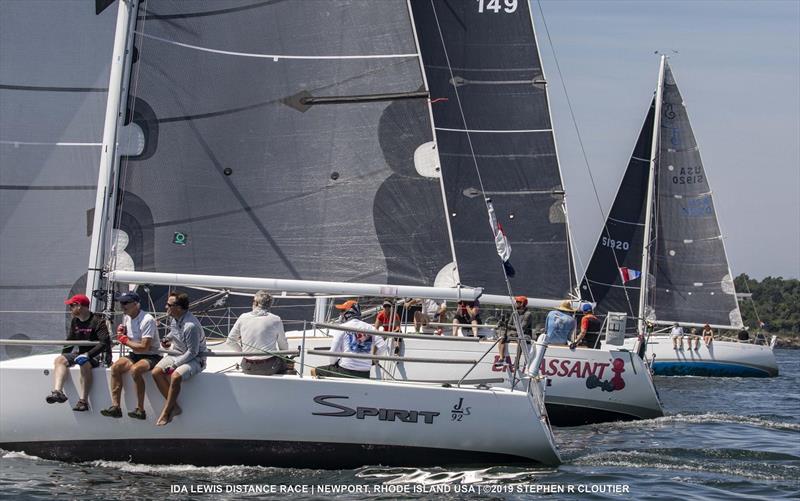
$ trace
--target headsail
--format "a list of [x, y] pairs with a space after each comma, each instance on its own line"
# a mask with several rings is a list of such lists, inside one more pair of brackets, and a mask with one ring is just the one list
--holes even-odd
[[582, 283], [581, 292], [584, 298], [597, 301], [599, 312], [624, 311], [637, 317], [641, 278], [624, 284], [619, 268], [624, 267], [644, 271], [641, 264], [642, 246], [646, 240], [651, 242], [648, 291], [644, 316], [656, 320], [738, 326], [742, 324], [729, 267], [707, 177], [683, 101], [669, 65], [665, 63], [662, 103], [659, 120], [656, 126], [660, 132], [655, 157], [653, 232], [645, 240], [644, 225], [650, 146], [652, 140], [654, 103], [650, 108], [634, 152]]
[[507, 288], [492, 229], [487, 223], [486, 197], [491, 198], [497, 217], [513, 248], [512, 260], [516, 275], [512, 282], [515, 292], [539, 298], [553, 299], [566, 297], [574, 285], [572, 264], [564, 204], [564, 191], [557, 159], [546, 89], [528, 2], [448, 2], [420, 0], [411, 2], [430, 91], [448, 212], [461, 283], [480, 286], [491, 294], [507, 294]]
[[53, 0], [32, 2], [0, 2], [0, 184], [0, 330], [5, 338], [32, 336], [31, 329], [54, 338], [63, 338], [68, 321], [62, 301], [72, 293], [84, 292], [91, 228], [91, 216], [94, 203], [114, 32], [115, 8], [96, 15], [92, 2], [66, 2]]
[[121, 198], [116, 225], [130, 237], [128, 252], [136, 270], [329, 281], [433, 285], [438, 272], [452, 261], [438, 178], [428, 175], [433, 142], [430, 114], [410, 16], [406, 1], [298, 2], [207, 1], [179, 2], [151, 0], [138, 12], [130, 116], [146, 133], [143, 154], [122, 160]]
[[626, 268], [641, 272], [642, 252], [644, 233], [645, 207], [653, 127], [653, 119], [655, 103], [653, 101], [649, 109], [626, 170], [589, 264], [580, 288], [582, 299], [598, 303], [596, 312], [604, 314], [610, 311], [625, 312], [631, 317], [637, 318], [641, 278], [625, 281], [619, 269]]

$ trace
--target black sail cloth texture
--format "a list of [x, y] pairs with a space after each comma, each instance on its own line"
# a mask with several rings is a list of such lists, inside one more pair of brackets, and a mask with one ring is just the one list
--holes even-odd
[[487, 293], [507, 294], [502, 260], [498, 257], [492, 229], [488, 223], [485, 197], [491, 198], [500, 224], [507, 234], [512, 250], [510, 260], [516, 272], [513, 282], [515, 292], [541, 298], [565, 298], [573, 285], [573, 270], [565, 217], [563, 186], [557, 160], [544, 80], [528, 4], [522, 1], [502, 12], [480, 11], [479, 2], [411, 1], [431, 99], [445, 195], [461, 283], [484, 287]]
[[[434, 139], [422, 74], [406, 1], [311, 1], [300, 2], [177, 2], [149, 1], [137, 19], [136, 58], [132, 73], [135, 95], [130, 101], [129, 118], [145, 131], [145, 153], [125, 160], [119, 219], [124, 230], [138, 236], [129, 247], [136, 269], [150, 271], [431, 286], [439, 270], [452, 260], [438, 179], [419, 175], [413, 161], [416, 151]], [[385, 94], [416, 95], [423, 98], [341, 99]], [[313, 98], [332, 98], [333, 102], [317, 105]]]

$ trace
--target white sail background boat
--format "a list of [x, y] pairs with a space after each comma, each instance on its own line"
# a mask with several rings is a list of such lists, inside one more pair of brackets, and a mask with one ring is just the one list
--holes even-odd
[[[374, 293], [406, 292], [389, 284], [429, 286], [451, 260], [438, 180], [416, 174], [433, 147], [430, 114], [407, 2], [194, 2], [190, 4], [151, 1], [131, 18], [136, 40], [117, 35], [115, 65], [127, 54], [132, 68], [112, 67], [120, 78], [119, 121], [107, 122], [105, 142], [122, 144], [125, 137], [141, 138], [140, 148], [115, 167], [111, 152], [101, 168], [92, 252], [101, 264], [109, 254], [128, 268], [186, 273], [197, 270], [227, 276], [271, 276], [308, 282], [337, 280], [356, 291], [365, 283], [377, 284]], [[431, 464], [454, 461], [533, 461], [550, 464], [559, 462], [537, 384], [524, 391], [495, 388], [444, 388], [439, 385], [327, 380], [282, 376], [273, 379], [207, 370], [185, 385], [181, 400], [184, 411], [166, 430], [142, 422], [122, 427], [95, 412], [109, 403], [107, 380], [97, 377], [90, 397], [93, 413], [76, 414], [64, 406], [47, 408], [42, 399], [50, 388], [52, 356], [43, 355], [4, 362], [0, 366], [0, 446], [58, 459], [126, 458], [136, 461], [203, 464], [240, 463], [342, 467], [351, 464]], [[128, 236], [127, 259], [112, 243], [111, 225]], [[485, 422], [505, 422], [521, 435], [486, 431]], [[118, 27], [125, 27], [135, 1], [120, 3]], [[162, 402], [150, 384], [147, 411], [152, 415]], [[238, 279], [237, 287], [245, 289], [257, 281]], [[475, 297], [476, 291], [468, 289], [451, 293]], [[90, 275], [89, 290], [101, 276]], [[408, 200], [409, 191], [421, 198]]]
[[[714, 207], [712, 192], [688, 118], [686, 108], [666, 58], [662, 56], [657, 91], [582, 283], [581, 292], [585, 299], [597, 302], [599, 312], [625, 312], [637, 325], [635, 331], [643, 332], [646, 319], [657, 325], [669, 325], [678, 321], [687, 328], [711, 324], [713, 328], [739, 329], [743, 327], [731, 273]], [[647, 352], [656, 374], [680, 374], [734, 376], [776, 376], [778, 371], [772, 347], [716, 340], [709, 349], [704, 343], [699, 349], [674, 349], [670, 336], [650, 336]], [[623, 268], [642, 272], [639, 278], [623, 277]]]

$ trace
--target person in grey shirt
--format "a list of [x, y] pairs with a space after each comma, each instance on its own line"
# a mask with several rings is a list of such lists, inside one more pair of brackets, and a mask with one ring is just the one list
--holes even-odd
[[[227, 343], [233, 350], [250, 353], [241, 360], [242, 373], [256, 375], [267, 375], [286, 373], [287, 365], [283, 357], [271, 355], [278, 350], [288, 350], [288, 345], [281, 318], [269, 311], [272, 305], [272, 296], [265, 290], [259, 290], [254, 296], [252, 307], [252, 311], [242, 314], [236, 321], [227, 338]], [[263, 353], [263, 355], [253, 355], [256, 353]]]
[[189, 310], [189, 299], [187, 294], [174, 292], [169, 295], [166, 306], [170, 321], [169, 331], [162, 342], [162, 346], [170, 349], [173, 354], [165, 356], [155, 367], [151, 372], [156, 385], [166, 400], [160, 416], [156, 423], [157, 426], [163, 426], [169, 423], [173, 417], [180, 414], [182, 410], [177, 404], [177, 399], [180, 392], [182, 383], [202, 371], [205, 367], [205, 357], [206, 347], [205, 338], [202, 327], [199, 321]]

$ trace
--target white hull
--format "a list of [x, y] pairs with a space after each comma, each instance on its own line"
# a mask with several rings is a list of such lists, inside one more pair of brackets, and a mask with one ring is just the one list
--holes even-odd
[[[714, 340], [709, 348], [701, 341], [698, 350], [688, 349], [685, 337], [683, 341], [683, 350], [673, 348], [671, 335], [654, 335], [649, 338], [646, 351], [646, 355], [657, 375], [727, 376], [736, 377], [773, 377], [778, 375], [778, 367], [773, 351], [769, 346], [718, 340]], [[625, 346], [635, 350], [636, 338], [626, 339]]]
[[[48, 458], [80, 461], [102, 459], [162, 464], [185, 463], [199, 465], [232, 464], [341, 468], [369, 464], [417, 465], [428, 464], [533, 462], [552, 465], [560, 462], [546, 418], [528, 392], [503, 389], [446, 388], [436, 385], [337, 379], [317, 380], [295, 376], [248, 376], [235, 371], [219, 372], [239, 359], [211, 358], [207, 370], [184, 384], [178, 401], [184, 412], [163, 428], [153, 425], [164, 400], [147, 376], [146, 420], [104, 418], [98, 411], [110, 405], [108, 369], [95, 369], [89, 413], [70, 410], [77, 400], [78, 369], [72, 368], [65, 390], [71, 401], [63, 404], [46, 404], [45, 397], [52, 389], [52, 363], [55, 355], [41, 355], [0, 362], [0, 447]], [[135, 392], [130, 376], [125, 377], [123, 412], [135, 408]]]
[[[556, 426], [570, 426], [619, 420], [646, 419], [664, 416], [648, 367], [638, 356], [626, 350], [599, 350], [579, 348], [572, 350], [564, 346], [548, 346], [542, 372], [546, 376], [545, 397], [550, 422]], [[432, 341], [405, 338], [404, 357], [423, 358], [477, 360], [492, 349], [466, 377], [465, 384], [485, 383], [508, 386], [510, 373], [497, 358], [497, 348], [491, 349], [492, 341], [482, 341], [478, 343]], [[381, 362], [382, 377], [386, 379], [437, 382], [458, 382], [471, 366], [462, 364], [401, 363]], [[318, 366], [330, 363], [329, 358], [306, 354], [306, 366]], [[308, 337], [307, 346], [326, 347], [330, 345], [330, 338]], [[610, 383], [616, 375], [613, 371], [615, 360], [620, 360], [624, 385]], [[299, 345], [300, 339], [289, 338], [290, 348]], [[509, 362], [515, 358], [516, 344], [512, 344]], [[379, 376], [373, 367], [373, 377]]]

